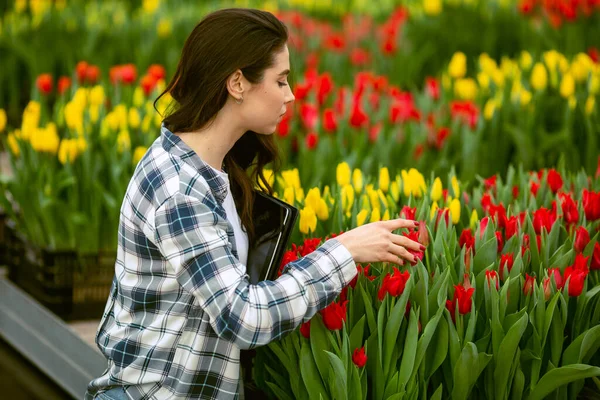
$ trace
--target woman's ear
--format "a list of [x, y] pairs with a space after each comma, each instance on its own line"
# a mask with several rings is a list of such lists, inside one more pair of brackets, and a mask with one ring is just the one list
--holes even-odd
[[227, 89], [229, 93], [234, 99], [239, 100], [243, 99], [244, 89], [244, 79], [242, 71], [238, 69], [228, 77], [227, 82]]

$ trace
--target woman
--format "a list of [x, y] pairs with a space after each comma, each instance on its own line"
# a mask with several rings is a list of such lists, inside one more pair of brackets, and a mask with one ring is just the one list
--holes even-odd
[[364, 225], [327, 241], [314, 252], [290, 264], [279, 279], [250, 286], [245, 265], [253, 231], [251, 216], [252, 191], [259, 181], [270, 189], [262, 174], [265, 164], [278, 161], [272, 135], [294, 98], [286, 79], [290, 69], [285, 26], [269, 12], [244, 9], [225, 9], [210, 14], [197, 25], [185, 43], [176, 73], [163, 94], [170, 92], [177, 104], [164, 120], [160, 135], [137, 166], [126, 193], [121, 210], [115, 280], [96, 339], [97, 345], [108, 360], [108, 370], [89, 384], [86, 399], [237, 399], [241, 388], [239, 357], [241, 349], [248, 349], [275, 341], [332, 302], [356, 274], [355, 262], [417, 262], [407, 249], [418, 250], [422, 245], [390, 232], [397, 229], [416, 226], [415, 222], [400, 219]]

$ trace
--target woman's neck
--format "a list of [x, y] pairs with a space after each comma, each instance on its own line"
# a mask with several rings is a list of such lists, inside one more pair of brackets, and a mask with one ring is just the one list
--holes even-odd
[[224, 108], [217, 115], [211, 124], [205, 128], [198, 131], [191, 132], [177, 133], [178, 136], [206, 163], [216, 169], [222, 170], [223, 162], [226, 155], [246, 131], [236, 126], [232, 119], [226, 117], [227, 112]]

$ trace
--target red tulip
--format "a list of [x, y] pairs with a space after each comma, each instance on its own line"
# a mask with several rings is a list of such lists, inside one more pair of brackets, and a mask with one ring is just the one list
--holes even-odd
[[442, 127], [438, 129], [436, 136], [436, 140], [435, 145], [438, 150], [442, 149], [447, 138], [450, 134], [451, 132], [449, 128], [445, 127]]
[[313, 150], [316, 146], [318, 142], [318, 138], [317, 134], [313, 131], [312, 131], [308, 133], [306, 137], [306, 145], [309, 150]]
[[491, 208], [492, 202], [491, 195], [488, 193], [484, 193], [481, 199], [481, 205], [484, 211], [489, 211], [490, 206]]
[[148, 96], [150, 95], [156, 86], [156, 82], [157, 82], [156, 78], [153, 76], [148, 74], [143, 76], [140, 81], [140, 86], [141, 86], [143, 90], [145, 95]]
[[361, 349], [355, 349], [352, 356], [352, 360], [355, 365], [359, 368], [361, 368], [365, 366], [367, 361], [367, 356], [366, 356], [364, 347], [359, 348]]
[[426, 248], [429, 244], [430, 240], [429, 239], [429, 233], [427, 229], [427, 226], [425, 221], [421, 221], [419, 225], [418, 232], [418, 240], [416, 240]]
[[415, 121], [419, 121], [421, 117], [420, 111], [416, 108], [412, 94], [409, 92], [401, 92], [393, 96], [394, 100], [390, 108], [390, 115], [389, 113], [390, 122], [395, 123], [401, 123], [406, 122], [411, 120]]
[[505, 280], [504, 273], [505, 267], [506, 267], [508, 274], [511, 271], [514, 263], [514, 254], [512, 253], [506, 253], [508, 254], [503, 254], [501, 255], [500, 266], [500, 277], [503, 281]]
[[335, 132], [338, 129], [336, 117], [334, 111], [329, 108], [324, 110], [323, 117], [323, 126], [325, 131], [331, 133]]
[[475, 104], [469, 101], [453, 101], [450, 106], [452, 118], [460, 120], [469, 125], [472, 130], [476, 127], [479, 117], [479, 110]]
[[530, 295], [533, 291], [534, 286], [535, 282], [535, 277], [529, 276], [526, 272], [525, 282], [523, 287], [523, 291], [526, 296]]
[[318, 118], [318, 110], [316, 106], [310, 103], [305, 103], [301, 105], [300, 110], [301, 121], [308, 130], [313, 130], [316, 126]]
[[600, 177], [600, 157], [599, 155], [598, 160], [597, 169], [595, 175], [595, 177], [596, 179]]
[[597, 48], [593, 47], [589, 47], [587, 52], [589, 57], [591, 58], [594, 63], [598, 64], [600, 60], [600, 53]]
[[278, 125], [277, 130], [278, 130], [278, 134], [281, 138], [285, 137], [289, 134], [290, 130], [290, 117], [286, 114], [282, 119]]
[[495, 234], [497, 241], [497, 252], [500, 253], [502, 252], [503, 246], [504, 245], [503, 240], [502, 233], [498, 231], [496, 231]]
[[578, 253], [582, 253], [587, 245], [590, 241], [590, 236], [588, 231], [582, 226], [580, 226], [576, 231], [574, 246], [575, 251]]
[[594, 221], [600, 218], [600, 192], [595, 192], [584, 189], [582, 198], [583, 206], [586, 218], [589, 221]]
[[516, 216], [511, 216], [513, 217], [508, 218], [506, 223], [505, 232], [506, 240], [508, 240], [518, 232], [519, 220]]
[[369, 130], [369, 140], [371, 143], [375, 143], [383, 127], [383, 125], [381, 121], [373, 125]]
[[588, 270], [583, 270], [575, 269], [572, 267], [567, 267], [565, 270], [565, 282], [569, 281], [568, 282], [569, 287], [568, 292], [569, 296], [574, 297], [579, 296], [582, 292], [585, 284], [585, 280], [588, 274]]
[[552, 292], [550, 284], [550, 278], [544, 278], [543, 283], [544, 296], [546, 301], [548, 301], [551, 296]]
[[579, 213], [577, 204], [572, 198], [569, 194], [560, 193], [560, 197], [562, 201], [561, 206], [565, 223], [568, 226], [577, 223], [579, 220]]
[[90, 84], [93, 85], [97, 83], [100, 77], [100, 70], [98, 66], [92, 65], [88, 65], [86, 69], [85, 76], [85, 81]]
[[521, 0], [518, 6], [518, 9], [523, 15], [527, 15], [531, 13], [535, 5], [535, 0]]
[[564, 285], [564, 281], [560, 271], [559, 268], [549, 268], [547, 272], [549, 277], [554, 277], [555, 284], [557, 288], [557, 289], [561, 290]]
[[342, 34], [332, 33], [334, 34], [330, 34], [325, 40], [324, 43], [325, 47], [329, 50], [334, 50], [332, 51], [340, 52], [344, 49], [345, 45], [345, 39], [343, 35]]
[[596, 242], [594, 246], [590, 267], [591, 270], [600, 270], [600, 243]]
[[426, 79], [426, 87], [427, 93], [432, 99], [437, 100], [440, 98], [440, 85], [439, 80], [435, 79], [437, 78], [428, 77]]
[[472, 302], [472, 297], [475, 290], [474, 288], [465, 289], [462, 285], [454, 285], [455, 290], [454, 295], [452, 301], [447, 300], [446, 305], [450, 312], [452, 316], [453, 321], [455, 321], [455, 312], [456, 306], [458, 303], [459, 314], [464, 315], [471, 312]]
[[58, 93], [62, 95], [63, 94], [71, 87], [71, 78], [70, 78], [66, 76], [62, 76], [64, 77], [60, 77], [57, 86]]
[[410, 274], [407, 270], [401, 273], [398, 269], [394, 267], [394, 271], [393, 275], [388, 274], [383, 278], [382, 285], [378, 293], [378, 297], [382, 302], [388, 292], [392, 297], [396, 297], [402, 294], [404, 291], [406, 283], [410, 277]]
[[489, 206], [488, 211], [493, 220], [495, 221], [499, 229], [500, 228], [505, 228], [506, 224], [507, 217], [506, 214], [506, 210], [503, 204], [501, 203], [497, 205], [492, 204]]
[[361, 48], [355, 48], [351, 51], [350, 56], [350, 60], [352, 65], [355, 66], [363, 66], [369, 63], [371, 56], [369, 52], [368, 51]]
[[467, 251], [473, 248], [474, 248], [475, 243], [475, 239], [470, 229], [469, 228], [465, 228], [462, 232], [459, 239], [459, 244], [460, 248], [463, 248], [466, 244], [466, 249]]
[[488, 287], [492, 288], [491, 287], [491, 283], [494, 282], [497, 290], [499, 289], [499, 278], [497, 272], [494, 270], [486, 270], [485, 273], [486, 280], [488, 284]]
[[131, 84], [135, 82], [137, 78], [137, 70], [134, 64], [126, 64], [121, 67], [120, 74], [121, 79], [123, 83], [127, 84]]
[[514, 185], [512, 189], [512, 193], [513, 199], [517, 199], [519, 195], [519, 187], [518, 185]]
[[322, 74], [318, 79], [317, 86], [318, 87], [317, 92], [317, 100], [320, 105], [324, 104], [326, 100], [328, 95], [332, 92], [334, 87], [332, 78], [330, 74], [326, 72], [326, 73]]
[[84, 83], [86, 79], [86, 75], [88, 67], [88, 63], [85, 61], [81, 61], [79, 62], [78, 62], [75, 69], [76, 69], [76, 73], [79, 84], [83, 84]]
[[416, 211], [417, 211], [416, 207], [410, 208], [412, 207], [407, 206], [403, 206], [403, 207], [400, 214], [403, 215], [403, 218], [411, 220], [414, 220], [416, 215]]
[[342, 304], [334, 302], [322, 310], [321, 309], [321, 313], [325, 326], [330, 330], [338, 330], [342, 329], [344, 320], [345, 322], [347, 317], [346, 313], [346, 309], [347, 301], [344, 301]]
[[358, 128], [364, 127], [368, 124], [369, 120], [367, 114], [363, 110], [360, 104], [360, 99], [355, 99], [352, 106], [350, 118], [350, 123], [353, 127]]
[[492, 190], [496, 189], [497, 181], [497, 175], [494, 175], [484, 180], [484, 185], [486, 190]]
[[39, 75], [36, 80], [36, 86], [39, 92], [44, 95], [49, 95], [52, 91], [53, 83], [53, 79], [51, 75], [47, 73], [46, 73]]
[[148, 70], [148, 74], [153, 77], [154, 77], [156, 81], [160, 80], [165, 78], [166, 74], [165, 68], [161, 65], [157, 64], [154, 64], [149, 66]]
[[547, 182], [552, 192], [555, 194], [561, 189], [563, 185], [563, 181], [561, 176], [555, 169], [551, 169], [548, 171], [547, 178]]
[[308, 95], [311, 89], [311, 84], [307, 83], [299, 83], [295, 85], [294, 90], [294, 96], [296, 100], [297, 101], [301, 101], [305, 99]]
[[302, 323], [299, 330], [302, 335], [303, 336], [308, 339], [310, 336], [310, 327], [311, 321], [309, 320], [308, 322]]
[[530, 183], [530, 192], [534, 195], [532, 196], [536, 197], [538, 192], [541, 185], [537, 182], [532, 180]]
[[538, 210], [534, 211], [533, 224], [536, 234], [541, 234], [543, 228], [549, 233], [556, 218], [556, 216], [552, 215], [551, 211], [543, 207]]

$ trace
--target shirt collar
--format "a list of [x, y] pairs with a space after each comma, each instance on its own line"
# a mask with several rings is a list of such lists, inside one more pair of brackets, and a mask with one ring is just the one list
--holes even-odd
[[203, 161], [196, 152], [195, 152], [178, 136], [173, 133], [162, 123], [161, 128], [161, 132], [162, 146], [165, 151], [178, 157], [187, 164], [193, 167], [207, 182], [214, 196], [221, 205], [227, 194], [227, 183], [222, 177], [218, 175], [214, 169]]

